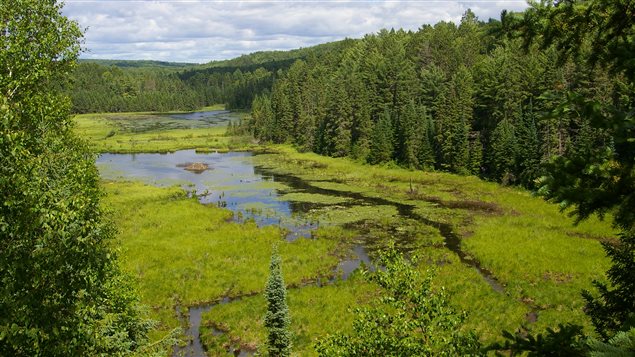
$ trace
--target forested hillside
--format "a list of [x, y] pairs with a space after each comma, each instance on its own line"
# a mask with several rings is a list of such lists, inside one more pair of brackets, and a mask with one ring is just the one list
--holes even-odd
[[245, 109], [250, 107], [255, 95], [269, 91], [273, 84], [274, 77], [281, 75], [298, 59], [336, 64], [340, 53], [353, 44], [356, 40], [345, 40], [291, 51], [263, 51], [224, 61], [215, 61], [202, 65], [195, 65], [149, 61], [121, 61], [115, 60], [81, 61], [74, 73], [74, 83], [67, 91], [72, 98], [74, 113], [150, 111], [191, 110], [209, 105], [223, 103], [230, 109]]
[[468, 10], [458, 25], [451, 22], [441, 22], [433, 26], [424, 26], [417, 32], [386, 30], [367, 36], [346, 51], [336, 65], [297, 60], [286, 74], [274, 82], [271, 94], [258, 95], [253, 104], [252, 132], [260, 139], [277, 143], [291, 142], [303, 149], [335, 157], [348, 156], [372, 163], [381, 163], [393, 160], [404, 166], [420, 169], [437, 169], [463, 174], [472, 174], [503, 182], [533, 187], [535, 179], [541, 176], [541, 163], [554, 156], [610, 145], [606, 132], [590, 128], [588, 119], [574, 112], [544, 119], [546, 114], [554, 110], [563, 98], [573, 91], [602, 102], [610, 102], [625, 90], [620, 75], [611, 75], [602, 66], [590, 67], [574, 60], [560, 61], [553, 46], [543, 49], [506, 35], [502, 28], [514, 17], [504, 13], [501, 21], [481, 22]]
[[250, 131], [260, 140], [278, 143], [290, 142], [302, 149], [336, 157], [349, 156], [368, 163], [396, 162], [407, 167], [476, 175], [500, 182], [535, 187], [535, 179], [542, 175], [541, 164], [553, 157], [611, 144], [606, 131], [591, 129], [587, 119], [573, 111], [546, 118], [570, 92], [608, 103], [623, 95], [626, 88], [621, 75], [611, 74], [601, 66], [590, 67], [575, 59], [561, 60], [554, 47], [539, 48], [511, 35], [509, 28], [515, 16], [504, 13], [501, 21], [482, 22], [468, 9], [459, 24], [448, 22], [422, 26], [419, 31], [383, 30], [359, 40], [348, 40], [292, 51], [259, 52], [232, 60], [213, 62], [179, 71], [151, 66], [137, 67], [104, 66], [94, 63], [81, 63], [75, 73], [75, 85], [71, 95], [76, 113], [101, 112], [187, 110], [222, 102], [230, 109], [252, 109], [253, 119], [249, 124]]

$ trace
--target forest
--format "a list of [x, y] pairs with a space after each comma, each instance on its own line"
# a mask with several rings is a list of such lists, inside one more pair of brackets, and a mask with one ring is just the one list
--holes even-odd
[[80, 61], [82, 29], [62, 14], [63, 3], [17, 0], [0, 4], [0, 154], [0, 355], [24, 356], [109, 355], [156, 356], [252, 354], [277, 356], [518, 355], [606, 356], [635, 354], [635, 0], [579, 0], [530, 2], [525, 12], [502, 12], [499, 19], [481, 20], [469, 9], [457, 23], [443, 21], [411, 31], [396, 29], [290, 51], [265, 51], [205, 64], [114, 60]]
[[289, 53], [286, 57], [258, 54], [201, 69], [195, 67], [184, 71], [128, 70], [85, 63], [74, 73], [73, 108], [77, 113], [106, 112], [187, 110], [223, 102], [228, 109], [249, 109], [253, 115], [247, 129], [264, 142], [291, 143], [301, 150], [337, 157], [351, 157], [362, 162], [377, 163], [394, 162], [403, 167], [474, 175], [506, 184], [537, 188], [536, 180], [544, 175], [543, 167], [552, 157], [581, 154], [589, 150], [602, 150], [612, 145], [610, 132], [590, 126], [590, 118], [574, 111], [551, 115], [570, 94], [574, 93], [607, 105], [629, 96], [628, 82], [623, 73], [612, 73], [609, 68], [560, 55], [557, 44], [542, 45], [527, 40], [515, 31], [520, 14], [503, 13], [501, 20], [480, 21], [468, 10], [459, 24], [445, 22], [423, 26], [416, 32], [384, 30], [359, 40], [348, 40]]

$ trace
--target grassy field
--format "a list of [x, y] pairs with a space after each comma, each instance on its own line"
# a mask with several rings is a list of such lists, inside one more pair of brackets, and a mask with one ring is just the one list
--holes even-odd
[[[175, 112], [173, 113], [118, 113], [88, 114], [76, 115], [75, 120], [77, 133], [88, 140], [93, 150], [97, 152], [124, 153], [149, 152], [172, 152], [177, 150], [192, 149], [226, 151], [239, 149], [247, 150], [255, 146], [250, 137], [225, 136], [226, 126], [205, 126], [198, 122], [192, 123], [192, 121], [175, 119], [169, 115], [182, 113]], [[224, 108], [216, 106], [204, 108], [204, 110], [220, 110]], [[235, 113], [236, 118], [240, 118], [245, 113]]]
[[120, 233], [121, 255], [120, 260], [126, 270], [133, 274], [138, 280], [142, 301], [152, 308], [152, 317], [161, 321], [162, 325], [156, 336], [181, 324], [176, 317], [176, 307], [197, 305], [217, 301], [224, 297], [238, 296], [262, 291], [266, 281], [271, 250], [273, 244], [278, 244], [281, 256], [285, 257], [284, 273], [287, 283], [298, 285], [322, 276], [330, 276], [338, 261], [335, 252], [338, 243], [331, 239], [298, 240], [292, 244], [283, 241], [279, 230], [275, 227], [259, 228], [253, 223], [240, 224], [229, 222], [231, 212], [212, 206], [201, 205], [194, 198], [188, 198], [181, 188], [159, 188], [132, 182], [105, 182], [104, 186], [107, 194], [105, 202], [111, 211]]
[[[96, 151], [123, 152], [158, 152], [192, 148], [203, 151], [241, 149], [262, 150], [254, 161], [271, 172], [295, 176], [317, 192], [294, 192], [280, 196], [283, 201], [319, 203], [325, 207], [311, 211], [309, 219], [323, 223], [312, 239], [300, 239], [292, 243], [286, 243], [277, 227], [258, 228], [254, 223], [230, 223], [231, 211], [202, 205], [179, 188], [158, 188], [132, 182], [105, 182], [106, 202], [119, 229], [122, 265], [138, 279], [143, 302], [151, 307], [151, 316], [161, 322], [160, 328], [152, 333], [156, 339], [180, 324], [175, 307], [220, 301], [223, 297], [250, 296], [230, 303], [217, 305], [203, 315], [202, 338], [211, 355], [224, 354], [230, 345], [257, 351], [264, 346], [265, 331], [262, 325], [265, 305], [262, 293], [268, 272], [269, 255], [273, 244], [280, 244], [285, 279], [288, 285], [295, 355], [314, 355], [313, 342], [327, 333], [351, 329], [353, 307], [366, 303], [377, 289], [357, 277], [320, 287], [312, 283], [316, 278], [330, 276], [352, 243], [362, 243], [370, 249], [371, 256], [393, 239], [405, 250], [422, 258], [421, 269], [436, 269], [435, 286], [447, 288], [455, 306], [468, 312], [467, 328], [477, 330], [485, 343], [497, 340], [503, 329], [542, 332], [545, 327], [567, 322], [582, 324], [590, 332], [590, 324], [582, 310], [581, 289], [590, 288], [592, 279], [602, 279], [609, 264], [599, 243], [615, 234], [608, 223], [593, 218], [577, 226], [555, 206], [521, 189], [500, 186], [471, 177], [408, 170], [391, 166], [369, 166], [351, 160], [330, 158], [308, 153], [300, 153], [287, 146], [260, 148], [249, 139], [224, 136], [224, 127], [178, 129], [147, 125], [147, 113], [127, 116], [128, 124], [122, 126], [112, 114], [85, 115], [77, 118], [77, 131], [89, 140]], [[464, 262], [445, 246], [439, 225], [447, 225], [461, 239], [460, 250], [490, 272], [503, 291], [493, 288], [475, 267]], [[408, 208], [411, 217], [402, 216], [404, 207]], [[362, 199], [367, 203], [353, 205]]]

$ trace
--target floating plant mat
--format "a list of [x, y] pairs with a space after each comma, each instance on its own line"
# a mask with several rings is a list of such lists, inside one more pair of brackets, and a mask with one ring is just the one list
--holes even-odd
[[142, 132], [177, 129], [190, 129], [207, 128], [227, 125], [230, 122], [234, 122], [239, 120], [239, 114], [228, 111], [220, 110], [210, 111], [170, 114], [142, 114], [138, 113], [124, 114], [104, 114], [103, 118], [117, 126], [121, 132], [142, 133]]

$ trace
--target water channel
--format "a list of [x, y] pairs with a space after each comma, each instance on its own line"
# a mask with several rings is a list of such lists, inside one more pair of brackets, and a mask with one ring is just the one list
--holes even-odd
[[[477, 262], [470, 259], [460, 250], [460, 240], [449, 225], [430, 221], [416, 214], [413, 206], [398, 203], [381, 198], [367, 197], [362, 194], [319, 188], [294, 176], [278, 175], [264, 168], [254, 165], [253, 154], [248, 152], [210, 153], [197, 153], [192, 149], [165, 154], [102, 154], [97, 161], [102, 178], [109, 180], [133, 179], [160, 186], [180, 185], [204, 204], [212, 204], [231, 210], [235, 221], [253, 220], [258, 226], [276, 225], [282, 228], [288, 241], [311, 238], [312, 232], [321, 225], [330, 223], [315, 221], [310, 213], [328, 205], [286, 200], [285, 193], [310, 193], [346, 199], [346, 205], [384, 205], [393, 206], [400, 216], [422, 222], [439, 230], [448, 248], [458, 254], [463, 262], [477, 269], [494, 290], [502, 292], [503, 288], [488, 271], [480, 267]], [[189, 327], [187, 334], [193, 341], [184, 349], [179, 350], [180, 354], [188, 356], [205, 355], [200, 341], [198, 329], [200, 325], [201, 314], [215, 305], [189, 307], [187, 316]], [[344, 280], [362, 264], [372, 266], [367, 247], [362, 243], [353, 245], [349, 257], [338, 264], [337, 273]], [[193, 163], [203, 164], [206, 169], [190, 171], [186, 168]]]

